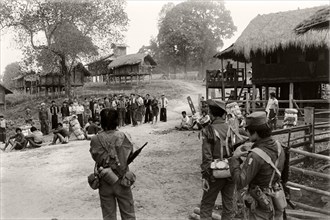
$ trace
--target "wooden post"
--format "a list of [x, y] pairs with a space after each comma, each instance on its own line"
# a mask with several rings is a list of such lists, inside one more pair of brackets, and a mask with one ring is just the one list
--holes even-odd
[[268, 84], [265, 88], [265, 99], [268, 100], [269, 98], [269, 88]]
[[294, 84], [291, 82], [289, 85], [289, 108], [293, 108], [293, 96], [294, 88]]
[[[305, 125], [309, 125], [309, 128], [305, 130], [305, 136], [307, 135], [311, 135], [309, 137], [309, 144], [304, 145], [304, 150], [310, 152], [315, 152], [315, 145], [314, 140], [315, 142], [314, 133], [314, 126], [315, 122], [314, 113], [314, 107], [305, 107], [304, 110], [304, 121]], [[307, 159], [303, 162], [306, 167], [310, 165], [311, 161], [310, 158], [305, 158]], [[304, 140], [305, 141], [307, 141], [305, 137]]]
[[48, 97], [48, 87], [45, 87], [45, 96]]
[[[256, 86], [254, 83], [252, 86], [252, 100], [255, 101], [256, 99], [256, 90], [257, 92]], [[255, 111], [256, 107], [256, 103], [254, 102], [252, 102], [252, 111]]]
[[[263, 98], [263, 86], [260, 86], [259, 88], [259, 92], [260, 100], [263, 100], [264, 96]], [[264, 107], [264, 103], [262, 102], [260, 103], [262, 107]]]
[[245, 107], [246, 105], [246, 113], [249, 114], [250, 114], [250, 93], [245, 93], [246, 103]]

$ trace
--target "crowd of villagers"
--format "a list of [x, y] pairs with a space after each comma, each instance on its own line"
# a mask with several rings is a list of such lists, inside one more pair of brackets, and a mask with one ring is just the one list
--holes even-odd
[[20, 128], [16, 128], [14, 135], [6, 138], [6, 131], [7, 125], [4, 116], [0, 114], [0, 141], [6, 145], [0, 149], [4, 151], [8, 148], [10, 150], [21, 150], [27, 147], [32, 148], [41, 147], [44, 142], [43, 136], [53, 133], [53, 139], [50, 145], [55, 145], [57, 141], [63, 144], [67, 144], [72, 132], [78, 140], [89, 139], [101, 130], [100, 123], [100, 112], [106, 108], [118, 110], [119, 120], [119, 128], [130, 125], [135, 127], [144, 123], [148, 123], [153, 124], [157, 123], [159, 114], [159, 121], [167, 122], [167, 112], [168, 100], [163, 93], [160, 98], [147, 94], [144, 96], [133, 93], [129, 95], [119, 95], [115, 94], [107, 96], [103, 98], [95, 97], [89, 97], [82, 100], [75, 98], [72, 100], [66, 98], [60, 106], [54, 101], [48, 106], [44, 103], [40, 103], [38, 111], [38, 117], [40, 125], [40, 130], [36, 128], [36, 122], [32, 115], [30, 108], [27, 108], [25, 114], [25, 122], [30, 126], [26, 133]]

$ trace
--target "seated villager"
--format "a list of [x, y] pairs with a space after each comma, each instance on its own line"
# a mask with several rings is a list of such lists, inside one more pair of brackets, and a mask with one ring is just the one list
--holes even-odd
[[[5, 151], [8, 146], [11, 145], [10, 150], [10, 151], [14, 149], [16, 150], [20, 150], [24, 148], [26, 145], [26, 139], [23, 134], [21, 128], [16, 128], [16, 133], [14, 135], [10, 136], [6, 142], [5, 147], [2, 149], [1, 150]], [[13, 139], [15, 140], [12, 140]]]
[[53, 143], [52, 141], [51, 145], [55, 145], [57, 140], [59, 139], [62, 144], [64, 144], [68, 143], [70, 134], [63, 126], [62, 123], [58, 123], [57, 128], [57, 129], [53, 131], [54, 136], [53, 139]]
[[84, 130], [85, 135], [86, 139], [90, 140], [91, 138], [97, 134], [99, 130], [100, 130], [98, 125], [96, 125], [95, 121], [91, 118], [89, 118], [88, 121], [89, 122], [85, 125]]
[[190, 118], [187, 116], [186, 111], [183, 111], [182, 113], [182, 117], [181, 122], [179, 126], [176, 126], [176, 129], [181, 130], [187, 130], [191, 129], [192, 126]]
[[25, 137], [27, 141], [29, 144], [28, 148], [38, 148], [42, 146], [40, 145], [44, 142], [43, 137], [43, 133], [35, 127], [31, 127], [30, 130], [31, 132], [32, 133], [26, 136]]
[[195, 121], [192, 126], [192, 128], [197, 124], [199, 130], [202, 129], [202, 128], [207, 126], [210, 122], [210, 116], [208, 115], [206, 110], [202, 110], [202, 116]]

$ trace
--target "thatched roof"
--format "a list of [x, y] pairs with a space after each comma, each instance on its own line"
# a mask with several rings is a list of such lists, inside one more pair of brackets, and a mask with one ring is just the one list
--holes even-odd
[[137, 53], [138, 54], [133, 54], [121, 56], [117, 58], [112, 62], [108, 65], [108, 69], [110, 69], [122, 66], [129, 65], [133, 65], [141, 63], [149, 62], [151, 66], [153, 66], [157, 65], [156, 63], [151, 56], [147, 54]]
[[35, 81], [39, 80], [39, 74], [35, 73], [36, 72], [30, 71], [32, 72], [24, 73], [12, 79], [12, 81], [20, 80], [21, 79], [27, 81]]
[[73, 72], [74, 70], [82, 72], [84, 75], [85, 76], [90, 76], [92, 75], [91, 72], [90, 73], [80, 61], [75, 67], [74, 65]]
[[13, 94], [13, 92], [5, 87], [4, 85], [0, 84], [0, 88], [1, 87], [5, 90], [5, 94]]
[[235, 53], [234, 48], [234, 44], [232, 44], [232, 45], [222, 51], [217, 53], [213, 56], [214, 58], [223, 59], [231, 59], [236, 61], [245, 62], [249, 62], [249, 60], [246, 60], [243, 54], [239, 54]]
[[312, 29], [329, 29], [330, 17], [330, 5], [329, 7], [318, 10], [317, 12], [307, 19], [306, 19], [300, 23], [296, 26], [295, 31], [298, 34], [302, 34]]
[[107, 66], [115, 59], [114, 54], [115, 53], [112, 53], [108, 55], [100, 58], [99, 59], [87, 64], [86, 65], [93, 76], [102, 75], [104, 75], [108, 73]]
[[320, 10], [329, 7], [327, 6], [320, 6], [318, 7], [282, 12], [274, 13], [263, 15], [259, 15], [252, 20], [234, 44], [234, 52], [238, 54], [244, 54], [245, 58], [249, 59], [251, 54], [259, 51], [265, 54], [266, 53], [271, 52], [279, 48], [285, 49], [291, 46], [303, 49], [310, 47], [330, 47], [329, 31], [327, 29], [317, 30], [311, 30], [302, 35], [297, 35], [294, 30], [297, 25], [306, 19], [310, 17]]

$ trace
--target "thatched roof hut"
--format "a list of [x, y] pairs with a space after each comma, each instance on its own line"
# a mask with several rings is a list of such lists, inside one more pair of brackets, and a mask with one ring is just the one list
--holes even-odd
[[307, 19], [306, 19], [300, 23], [296, 26], [295, 31], [297, 34], [301, 34], [305, 33], [309, 30], [313, 29], [314, 30], [329, 29], [330, 19], [330, 7], [326, 7], [319, 10], [317, 12]]
[[232, 45], [225, 49], [220, 52], [216, 53], [213, 57], [215, 58], [222, 59], [232, 59], [236, 61], [243, 62], [250, 62], [244, 56], [244, 54], [240, 53], [236, 53], [234, 50], [234, 44], [232, 44]]
[[296, 47], [304, 50], [311, 47], [317, 48], [318, 47], [330, 47], [329, 29], [311, 29], [303, 35], [296, 35], [295, 29], [300, 23], [309, 18], [312, 18], [318, 13], [328, 10], [329, 6], [320, 6], [311, 8], [282, 12], [274, 13], [263, 15], [259, 15], [252, 20], [235, 43], [233, 49], [236, 54], [244, 54], [246, 59], [250, 59], [251, 53], [255, 53], [260, 52], [264, 54], [274, 51], [279, 48], [284, 49], [291, 47]]
[[86, 64], [86, 67], [87, 65], [89, 71], [91, 72], [92, 76], [106, 75], [108, 72], [107, 66], [115, 59], [114, 53], [112, 53], [110, 54], [90, 63]]
[[138, 53], [136, 54], [132, 54], [121, 56], [117, 58], [112, 62], [108, 65], [108, 69], [119, 68], [117, 67], [127, 66], [139, 64], [145, 65], [144, 64], [152, 66], [156, 66], [157, 65], [156, 63], [151, 56], [147, 54]]

